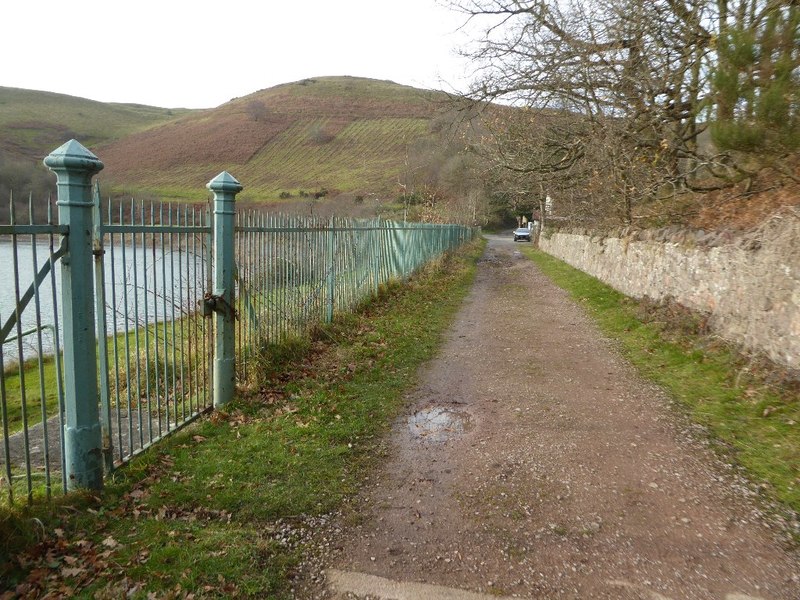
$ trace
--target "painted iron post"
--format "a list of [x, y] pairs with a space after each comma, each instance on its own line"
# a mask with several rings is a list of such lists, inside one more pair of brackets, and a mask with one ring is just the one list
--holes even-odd
[[336, 218], [332, 216], [329, 222], [329, 226], [327, 238], [328, 244], [328, 271], [327, 280], [328, 294], [326, 310], [326, 323], [332, 323], [334, 314], [336, 293], [336, 242], [335, 238], [336, 224]]
[[61, 270], [64, 340], [63, 350], [65, 419], [64, 430], [64, 465], [68, 490], [83, 489], [101, 490], [103, 485], [103, 460], [98, 401], [97, 360], [93, 292], [93, 232], [91, 178], [105, 166], [95, 155], [73, 139], [56, 149], [44, 159], [44, 164], [57, 175], [59, 222], [69, 226], [68, 253], [63, 257]]
[[214, 193], [213, 222], [214, 239], [213, 243], [214, 297], [215, 301], [214, 318], [214, 340], [215, 348], [213, 377], [214, 381], [213, 402], [215, 408], [222, 407], [232, 399], [235, 391], [235, 299], [234, 295], [235, 277], [234, 234], [235, 220], [235, 195], [244, 188], [232, 175], [224, 171], [209, 182], [206, 187]]

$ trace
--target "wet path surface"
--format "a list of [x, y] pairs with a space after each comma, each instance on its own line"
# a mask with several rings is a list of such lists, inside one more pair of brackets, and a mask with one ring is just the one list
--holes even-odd
[[408, 411], [395, 425], [386, 466], [358, 498], [357, 508], [338, 525], [345, 533], [339, 552], [329, 560], [326, 585], [308, 593], [314, 598], [586, 598], [664, 600], [787, 600], [800, 598], [798, 555], [783, 549], [754, 504], [748, 488], [735, 479], [670, 408], [668, 399], [659, 389], [641, 380], [569, 297], [549, 282], [511, 241], [494, 238], [481, 262], [474, 287], [451, 329], [440, 356], [427, 366], [410, 398]]
[[408, 418], [408, 428], [411, 436], [422, 441], [435, 442], [442, 442], [464, 433], [471, 425], [471, 419], [468, 412], [455, 410], [436, 405], [418, 410]]

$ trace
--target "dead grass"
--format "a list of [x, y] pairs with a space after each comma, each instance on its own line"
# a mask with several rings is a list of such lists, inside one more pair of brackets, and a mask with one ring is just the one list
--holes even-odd
[[[800, 184], [774, 170], [766, 169], [756, 178], [742, 182], [730, 189], [713, 192], [700, 197], [696, 216], [688, 223], [693, 227], [708, 230], [719, 230], [726, 229], [740, 231], [750, 231], [757, 228], [775, 214], [787, 209], [800, 208]], [[800, 177], [800, 156], [787, 161], [787, 169], [794, 172], [795, 177]]]

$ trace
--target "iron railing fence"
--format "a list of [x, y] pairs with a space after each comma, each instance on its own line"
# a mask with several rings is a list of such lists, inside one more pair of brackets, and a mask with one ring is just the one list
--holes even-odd
[[2, 423], [0, 495], [9, 505], [22, 495], [28, 499], [78, 488], [99, 489], [106, 474], [207, 410], [224, 405], [232, 396], [236, 383], [249, 380], [254, 359], [265, 345], [280, 343], [357, 306], [390, 280], [405, 278], [427, 262], [474, 237], [478, 231], [468, 227], [335, 218], [327, 219], [279, 215], [250, 210], [236, 213], [235, 196], [242, 186], [224, 171], [207, 185], [215, 196], [210, 208], [129, 201], [101, 203], [98, 188], [91, 189], [91, 178], [103, 164], [74, 139], [52, 153], [45, 162], [59, 176], [58, 223], [54, 220], [52, 203], [28, 203], [28, 216], [20, 221], [12, 206], [8, 223], [0, 223], [0, 416]]
[[66, 488], [63, 470], [58, 466], [63, 452], [63, 441], [60, 433], [64, 425], [64, 403], [61, 361], [54, 359], [61, 354], [60, 297], [60, 283], [59, 262], [66, 253], [65, 226], [56, 224], [53, 217], [53, 203], [49, 200], [37, 207], [29, 197], [27, 215], [19, 215], [11, 198], [8, 223], [0, 223], [0, 306], [5, 307], [0, 313], [0, 415], [2, 419], [2, 473], [0, 477], [0, 489], [4, 488], [9, 502], [14, 502], [15, 493], [32, 500], [35, 488], [40, 490], [49, 498], [54, 490]]
[[380, 286], [392, 280], [405, 278], [425, 263], [472, 238], [472, 230], [462, 227], [332, 217], [328, 219], [280, 215], [252, 210], [238, 213], [236, 232], [237, 302], [237, 378], [246, 380], [261, 347], [280, 343], [293, 336], [303, 336], [316, 325], [331, 321], [336, 313], [351, 311], [368, 298], [377, 294]]
[[95, 294], [98, 341], [100, 410], [106, 471], [110, 471], [211, 407], [211, 371], [212, 347], [210, 322], [201, 314], [202, 300], [211, 288], [211, 229], [207, 210], [189, 206], [140, 201], [108, 202], [101, 212], [99, 192], [95, 197]]
[[[137, 202], [107, 203], [101, 219], [99, 192], [96, 191], [93, 251], [99, 405], [105, 467], [108, 472], [211, 407], [211, 323], [200, 314], [202, 297], [210, 290], [210, 230], [207, 211], [184, 206]], [[11, 502], [16, 495], [50, 494], [67, 489], [66, 472], [62, 467], [64, 414], [61, 306], [60, 259], [68, 252], [68, 227], [53, 223], [52, 208], [41, 223], [36, 223], [32, 199], [28, 217], [22, 224], [12, 208], [9, 222], [0, 226], [0, 263], [3, 267], [2, 306], [15, 306], [11, 314], [0, 314], [0, 414], [2, 418], [3, 451], [0, 455], [0, 488]]]

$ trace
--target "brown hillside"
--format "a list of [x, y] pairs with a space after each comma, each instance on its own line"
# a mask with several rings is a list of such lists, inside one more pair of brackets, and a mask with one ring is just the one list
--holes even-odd
[[[161, 126], [137, 133], [98, 148], [97, 152], [106, 165], [103, 177], [113, 185], [158, 190], [196, 186], [221, 169], [234, 169], [251, 175], [250, 186], [265, 187], [266, 183], [252, 180], [252, 172], [260, 170], [247, 164], [258, 157], [261, 162], [271, 142], [285, 145], [295, 130], [304, 132], [302, 141], [291, 139], [291, 143], [301, 146], [318, 147], [334, 141], [339, 134], [358, 122], [384, 122], [388, 120], [430, 121], [436, 110], [433, 93], [388, 82], [348, 77], [327, 77], [286, 84], [234, 99], [218, 108], [197, 112]], [[325, 172], [320, 172], [318, 186], [337, 187], [338, 181], [325, 181]], [[281, 188], [280, 174], [272, 173], [276, 189]], [[341, 169], [332, 155], [330, 171]], [[359, 189], [359, 181], [352, 181], [352, 189]], [[396, 166], [391, 160], [384, 168]]]
[[160, 127], [133, 135], [103, 147], [99, 150], [106, 165], [106, 174], [114, 179], [125, 180], [127, 175], [140, 173], [148, 169], [160, 169], [179, 165], [216, 163], [223, 157], [234, 163], [246, 162], [260, 147], [290, 125], [291, 121], [277, 115], [255, 120], [239, 107], [227, 107], [222, 108], [205, 111], [200, 115], [188, 117]]

